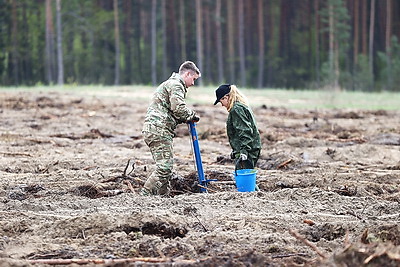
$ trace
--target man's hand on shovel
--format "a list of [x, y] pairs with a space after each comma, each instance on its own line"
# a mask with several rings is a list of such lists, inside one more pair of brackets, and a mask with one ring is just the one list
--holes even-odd
[[195, 123], [199, 122], [200, 118], [199, 116], [195, 115], [191, 118], [193, 119], [188, 120], [187, 123], [191, 122], [195, 122]]

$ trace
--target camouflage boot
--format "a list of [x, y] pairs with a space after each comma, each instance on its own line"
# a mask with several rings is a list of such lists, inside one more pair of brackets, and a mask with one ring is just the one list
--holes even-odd
[[161, 186], [162, 185], [155, 173], [153, 172], [150, 176], [146, 181], [142, 189], [141, 190], [141, 195], [147, 196], [152, 195], [157, 195], [157, 192], [158, 190]]
[[164, 181], [158, 190], [158, 194], [161, 195], [169, 196], [170, 192], [170, 183], [167, 179], [167, 181]]

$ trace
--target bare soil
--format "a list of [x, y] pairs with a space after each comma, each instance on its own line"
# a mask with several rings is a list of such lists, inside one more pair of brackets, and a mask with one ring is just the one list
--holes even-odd
[[[137, 98], [133, 92], [116, 92], [116, 97], [72, 91], [63, 92], [3, 91], [0, 95], [0, 184], [0, 266], [47, 266], [53, 264], [82, 264], [102, 266], [173, 266], [362, 266], [400, 266], [400, 111], [369, 110], [297, 110], [271, 106], [267, 103], [253, 107], [262, 137], [263, 149], [258, 165], [257, 181], [261, 191], [247, 193], [237, 192], [233, 179], [234, 164], [229, 158], [230, 149], [225, 130], [226, 111], [220, 106], [196, 104], [192, 107], [199, 112], [201, 119], [197, 126], [205, 174], [208, 179], [218, 179], [208, 186], [208, 193], [199, 193], [189, 133], [186, 125], [179, 125], [174, 141], [175, 164], [171, 195], [167, 197], [154, 196], [146, 197], [137, 194], [154, 167], [151, 155], [141, 136], [142, 125], [148, 102]], [[135, 169], [130, 175], [124, 175], [124, 169], [129, 159], [135, 160]]]

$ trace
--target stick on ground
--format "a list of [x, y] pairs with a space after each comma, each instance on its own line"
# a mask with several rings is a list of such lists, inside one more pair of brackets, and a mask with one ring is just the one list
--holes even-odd
[[295, 237], [295, 238], [299, 240], [308, 246], [313, 250], [321, 257], [325, 259], [327, 258], [327, 255], [321, 251], [313, 244], [302, 236], [295, 231], [291, 229], [289, 231], [291, 235]]
[[127, 258], [123, 259], [47, 259], [27, 260], [31, 264], [39, 264], [56, 265], [60, 265], [79, 264], [79, 265], [92, 263], [97, 264], [125, 264], [130, 262], [134, 262], [157, 263], [166, 263], [171, 262], [183, 264], [192, 264], [197, 262], [194, 260], [184, 260], [174, 261], [169, 258]]

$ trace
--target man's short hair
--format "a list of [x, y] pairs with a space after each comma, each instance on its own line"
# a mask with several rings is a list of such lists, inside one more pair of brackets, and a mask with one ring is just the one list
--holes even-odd
[[180, 74], [187, 71], [190, 71], [195, 73], [198, 74], [199, 77], [201, 77], [201, 73], [197, 66], [191, 61], [184, 61], [186, 62], [182, 63], [179, 69], [179, 72]]

